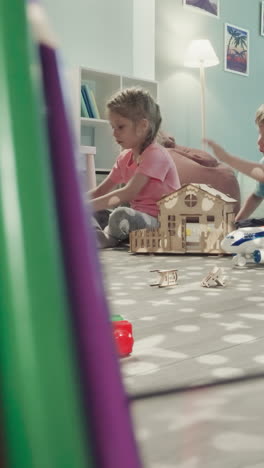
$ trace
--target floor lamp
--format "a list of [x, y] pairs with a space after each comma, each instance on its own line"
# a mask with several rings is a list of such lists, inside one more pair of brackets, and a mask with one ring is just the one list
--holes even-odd
[[[206, 137], [205, 124], [205, 68], [213, 66], [219, 64], [219, 60], [209, 40], [193, 40], [190, 44], [186, 52], [184, 63], [184, 67], [199, 68], [200, 70], [200, 75], [201, 97], [201, 111], [202, 133], [202, 141]], [[202, 146], [204, 150], [205, 146], [203, 141]]]

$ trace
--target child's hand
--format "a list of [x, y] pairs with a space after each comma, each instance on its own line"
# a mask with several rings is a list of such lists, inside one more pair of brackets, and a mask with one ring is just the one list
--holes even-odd
[[223, 148], [212, 140], [206, 139], [202, 140], [212, 149], [216, 157], [220, 160], [225, 162], [227, 158], [228, 154]]

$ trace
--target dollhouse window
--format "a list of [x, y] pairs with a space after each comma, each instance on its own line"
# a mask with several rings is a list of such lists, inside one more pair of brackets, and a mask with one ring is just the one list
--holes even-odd
[[184, 199], [186, 206], [190, 207], [194, 207], [197, 203], [197, 196], [194, 194], [188, 194], [187, 196], [186, 194], [185, 201]]
[[191, 216], [192, 217], [186, 217], [186, 223], [199, 223], [200, 219], [199, 221], [199, 217], [195, 217]]
[[176, 216], [174, 215], [168, 215], [168, 226], [169, 234], [171, 235], [175, 235], [176, 223]]

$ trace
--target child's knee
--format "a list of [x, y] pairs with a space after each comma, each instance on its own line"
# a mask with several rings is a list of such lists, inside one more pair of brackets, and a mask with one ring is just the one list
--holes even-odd
[[112, 211], [110, 210], [105, 209], [105, 210], [96, 211], [93, 215], [93, 217], [102, 229], [104, 229], [108, 224], [109, 217]]

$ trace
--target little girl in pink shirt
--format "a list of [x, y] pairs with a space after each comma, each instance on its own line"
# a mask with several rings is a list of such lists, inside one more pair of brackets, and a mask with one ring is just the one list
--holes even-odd
[[[140, 88], [129, 88], [115, 94], [107, 103], [108, 117], [113, 130], [113, 135], [116, 141], [123, 149], [116, 161], [110, 173], [100, 185], [90, 192], [95, 217], [98, 243], [100, 248], [114, 247], [129, 237], [129, 232], [144, 228], [153, 229], [158, 227], [158, 210], [157, 201], [166, 195], [180, 188], [180, 182], [174, 162], [166, 149], [154, 141], [161, 123], [160, 109], [148, 92]], [[126, 184], [120, 188], [113, 190], [117, 184]], [[129, 203], [129, 207], [120, 205]]]

